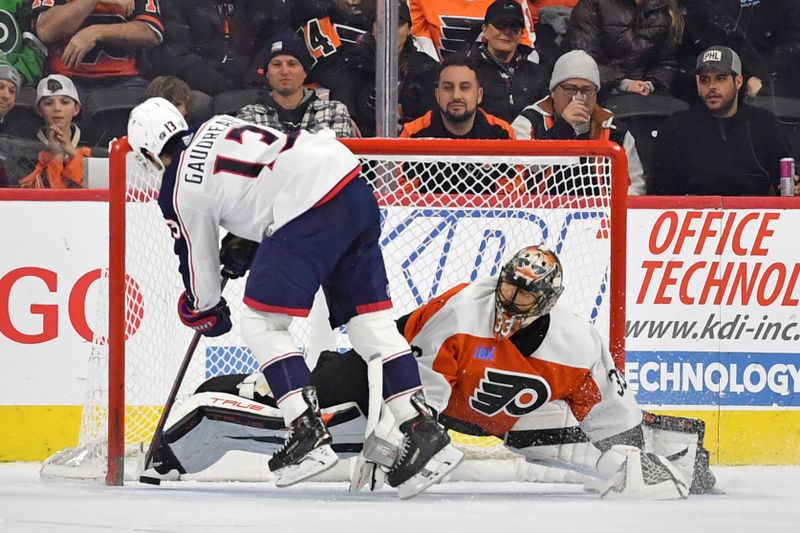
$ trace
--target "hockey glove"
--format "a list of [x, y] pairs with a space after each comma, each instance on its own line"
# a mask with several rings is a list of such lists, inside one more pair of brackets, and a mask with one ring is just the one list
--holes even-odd
[[232, 328], [232, 324], [230, 316], [230, 310], [224, 298], [221, 298], [217, 305], [205, 311], [195, 311], [190, 298], [185, 291], [179, 299], [178, 306], [178, 311], [182, 323], [207, 337], [216, 337], [225, 334]]
[[259, 243], [242, 238], [229, 232], [222, 240], [220, 252], [220, 260], [222, 267], [222, 272], [231, 279], [236, 279], [245, 275], [249, 269], [257, 251]]
[[654, 453], [645, 452], [634, 446], [615, 445], [601, 455], [597, 464], [597, 469], [607, 480], [601, 492], [601, 497], [612, 499], [648, 499], [653, 500], [686, 499], [690, 493], [684, 477], [665, 457]]

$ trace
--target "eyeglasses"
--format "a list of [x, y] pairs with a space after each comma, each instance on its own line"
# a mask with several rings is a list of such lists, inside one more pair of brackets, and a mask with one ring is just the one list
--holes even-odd
[[569, 96], [573, 97], [579, 93], [585, 97], [589, 97], [595, 95], [598, 89], [593, 85], [581, 86], [583, 87], [572, 85], [562, 84], [558, 86]]

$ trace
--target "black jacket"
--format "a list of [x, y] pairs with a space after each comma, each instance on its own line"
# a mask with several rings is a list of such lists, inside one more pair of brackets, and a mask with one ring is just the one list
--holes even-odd
[[[165, 27], [163, 44], [148, 53], [150, 65], [149, 76], [175, 75], [187, 82], [192, 88], [214, 95], [225, 91], [244, 88], [250, 79], [255, 79], [254, 72], [259, 65], [253, 65], [255, 53], [278, 31], [288, 29], [289, 11], [282, 0], [230, 0], [226, 2], [215, 0], [172, 0], [161, 3], [163, 23]], [[226, 18], [224, 9], [228, 9]]]
[[[435, 105], [434, 93], [438, 70], [438, 63], [426, 54], [417, 50], [410, 37], [401, 51], [398, 61], [398, 102], [401, 112], [399, 117], [401, 125], [423, 115]], [[349, 110], [363, 137], [371, 137], [375, 135], [376, 127], [376, 59], [376, 44], [373, 36], [369, 33], [356, 47], [352, 47], [343, 53], [347, 73], [356, 83], [356, 91], [353, 101], [353, 108]]]
[[529, 46], [519, 45], [516, 56], [509, 65], [503, 65], [490, 54], [483, 43], [475, 43], [463, 53], [475, 63], [478, 77], [484, 92], [481, 106], [486, 112], [501, 118], [508, 122], [512, 122], [523, 108], [537, 101], [548, 93], [547, 88], [548, 75], [544, 68], [527, 59], [532, 50]]
[[330, 90], [330, 99], [343, 102], [352, 115], [355, 110], [355, 94], [358, 88], [357, 81], [348, 72], [345, 65], [344, 52], [355, 46], [359, 38], [372, 28], [371, 14], [343, 8], [338, 0], [293, 0], [291, 10], [291, 28], [302, 33], [313, 59], [315, 62], [307, 79], [308, 82], [316, 82]]
[[[466, 163], [454, 165], [447, 163], [431, 163], [420, 165], [404, 165], [404, 177], [409, 183], [414, 183], [417, 191], [425, 193], [455, 193], [476, 194], [493, 193], [504, 179], [512, 178], [517, 174], [511, 165], [502, 164], [488, 167], [478, 163]], [[456, 136], [446, 128], [438, 107], [404, 126], [401, 137], [420, 138], [473, 139], [491, 139], [506, 140], [514, 138], [514, 133], [508, 123], [488, 114], [479, 108], [476, 112], [472, 129], [465, 136]]]
[[677, 66], [677, 46], [671, 36], [671, 19], [668, 7], [668, 0], [642, 0], [639, 5], [633, 0], [582, 0], [572, 11], [562, 46], [564, 50], [583, 49], [595, 59], [599, 66], [602, 90], [606, 94], [618, 85], [622, 79], [650, 81], [657, 90], [667, 91], [671, 89]]
[[800, 96], [800, 3], [796, 0], [761, 0], [750, 5], [742, 5], [741, 0], [680, 0], [686, 24], [683, 41], [680, 48], [680, 68], [683, 91], [688, 92], [695, 90], [693, 72], [696, 59], [700, 52], [713, 45], [723, 45], [733, 48], [741, 57], [744, 77], [757, 76], [764, 82], [764, 92], [788, 96]]
[[703, 104], [694, 105], [690, 110], [674, 114], [658, 135], [654, 162], [649, 182], [648, 193], [662, 195], [711, 195], [744, 196], [775, 195], [779, 176], [779, 160], [790, 154], [781, 136], [777, 119], [768, 111], [740, 103], [738, 113], [729, 119], [719, 119], [712, 116]]

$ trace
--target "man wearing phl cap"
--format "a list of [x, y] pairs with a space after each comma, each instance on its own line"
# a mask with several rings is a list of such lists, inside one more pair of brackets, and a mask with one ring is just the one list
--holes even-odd
[[729, 47], [712, 46], [698, 56], [695, 71], [695, 79], [700, 102], [689, 110], [674, 114], [658, 135], [652, 172], [647, 193], [663, 195], [775, 196], [779, 181], [779, 159], [792, 155], [781, 135], [777, 119], [768, 111], [748, 105], [740, 99], [740, 90], [743, 84], [742, 65], [738, 54]]

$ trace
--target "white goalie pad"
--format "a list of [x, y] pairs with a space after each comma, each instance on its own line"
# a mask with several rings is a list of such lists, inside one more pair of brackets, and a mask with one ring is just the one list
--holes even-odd
[[[597, 464], [601, 456], [600, 450], [590, 443], [566, 404], [562, 402], [553, 402], [521, 419], [510, 433], [506, 435], [505, 444], [508, 449], [525, 457], [527, 461], [544, 466], [569, 470], [572, 474], [566, 476], [566, 481], [584, 483], [592, 490], [600, 490], [602, 483], [598, 486], [596, 481], [605, 479], [607, 475], [598, 471]], [[701, 451], [703, 435], [702, 422], [696, 420], [645, 413], [642, 425], [644, 440], [644, 452], [665, 457], [693, 492], [704, 492], [714, 484], [713, 475], [707, 470], [707, 464], [700, 465], [698, 455]], [[695, 475], [699, 470], [704, 478], [697, 481], [705, 483], [707, 487], [694, 487]]]
[[[144, 475], [161, 479], [177, 479], [179, 474], [194, 474], [215, 465], [227, 452], [238, 451], [270, 456], [282, 445], [287, 432], [281, 412], [277, 408], [239, 396], [221, 392], [202, 392], [192, 396], [175, 409], [168, 420], [164, 434], [164, 441], [168, 446], [154, 453], [153, 467], [158, 471], [150, 470]], [[327, 422], [334, 439], [332, 447], [343, 458], [359, 453], [364, 437], [365, 418], [355, 403], [348, 403], [321, 410], [323, 417]]]

